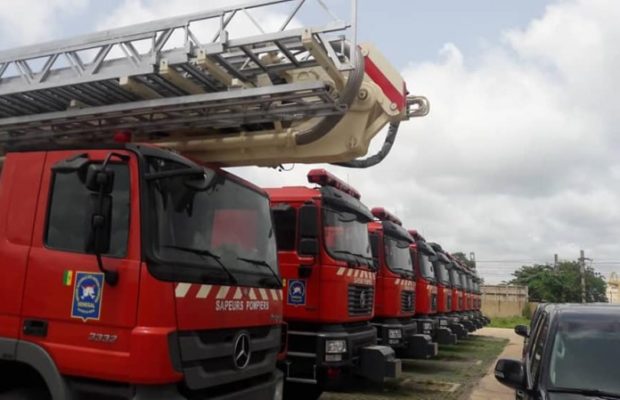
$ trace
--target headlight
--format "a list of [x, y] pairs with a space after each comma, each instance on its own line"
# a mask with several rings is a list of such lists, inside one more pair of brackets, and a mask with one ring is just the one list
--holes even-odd
[[446, 326], [448, 325], [448, 321], [445, 319], [440, 319], [439, 322], [440, 326]]
[[282, 400], [283, 398], [283, 380], [281, 379], [277, 381], [276, 386], [274, 393], [273, 400]]
[[402, 330], [398, 329], [388, 329], [388, 338], [391, 339], [401, 339], [402, 337]]
[[346, 340], [327, 340], [325, 343], [325, 352], [328, 354], [339, 354], [346, 353], [347, 349], [347, 347]]
[[432, 323], [428, 323], [428, 322], [423, 324], [423, 329], [426, 330], [432, 330]]

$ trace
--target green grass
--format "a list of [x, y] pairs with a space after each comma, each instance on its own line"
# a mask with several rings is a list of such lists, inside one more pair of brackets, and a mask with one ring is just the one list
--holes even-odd
[[507, 344], [508, 340], [484, 336], [474, 335], [454, 346], [441, 346], [438, 356], [430, 360], [402, 360], [403, 373], [401, 378], [394, 382], [389, 382], [382, 386], [375, 386], [362, 382], [346, 393], [324, 393], [320, 400], [457, 400], [466, 399], [474, 386], [485, 374], [491, 365]]
[[499, 317], [491, 318], [491, 322], [489, 327], [502, 328], [508, 328], [513, 329], [517, 325], [529, 325], [530, 320], [522, 316], [515, 316], [511, 317]]

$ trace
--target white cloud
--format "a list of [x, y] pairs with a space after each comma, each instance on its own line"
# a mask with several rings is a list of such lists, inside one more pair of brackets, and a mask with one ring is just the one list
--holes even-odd
[[75, 14], [84, 9], [88, 3], [87, 0], [22, 0], [18, 1], [12, 0], [0, 0], [0, 39], [3, 43], [23, 45], [35, 43], [47, 40], [55, 35], [61, 27], [59, 25], [59, 19], [64, 16]]

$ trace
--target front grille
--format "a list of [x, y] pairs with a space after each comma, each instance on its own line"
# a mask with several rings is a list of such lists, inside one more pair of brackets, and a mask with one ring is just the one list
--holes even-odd
[[401, 294], [401, 310], [404, 312], [410, 312], [414, 311], [415, 301], [415, 296], [414, 292], [410, 291], [403, 291]]
[[434, 292], [431, 296], [431, 310], [436, 310], [437, 308], [437, 294], [434, 294]]
[[374, 288], [370, 286], [350, 285], [348, 289], [348, 307], [349, 315], [357, 316], [362, 315], [369, 315], [372, 313], [374, 298]]
[[[181, 366], [181, 371], [184, 375], [186, 386], [192, 390], [199, 390], [251, 379], [261, 375], [269, 374], [274, 370], [277, 354], [280, 349], [281, 335], [281, 327], [276, 325], [244, 329], [226, 329], [220, 330], [186, 331], [178, 333], [179, 351]], [[235, 343], [240, 334], [247, 334], [249, 338], [250, 357], [246, 367], [240, 368], [234, 361]]]
[[449, 311], [452, 309], [452, 296], [450, 295], [447, 296], [446, 310]]

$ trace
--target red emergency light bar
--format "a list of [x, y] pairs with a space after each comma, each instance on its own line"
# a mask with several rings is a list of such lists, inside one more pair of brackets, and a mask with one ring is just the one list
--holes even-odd
[[398, 225], [402, 226], [402, 223], [400, 219], [386, 210], [382, 207], [374, 207], [376, 208], [372, 208], [371, 212], [373, 216], [382, 221], [386, 221], [384, 220], [390, 221]]
[[307, 178], [309, 183], [313, 183], [317, 184], [321, 186], [330, 186], [348, 194], [357, 199], [360, 199], [361, 195], [358, 191], [346, 183], [324, 169], [314, 169], [308, 172]]
[[427, 240], [416, 230], [408, 230], [409, 233], [417, 242], [418, 240], [425, 241]]

